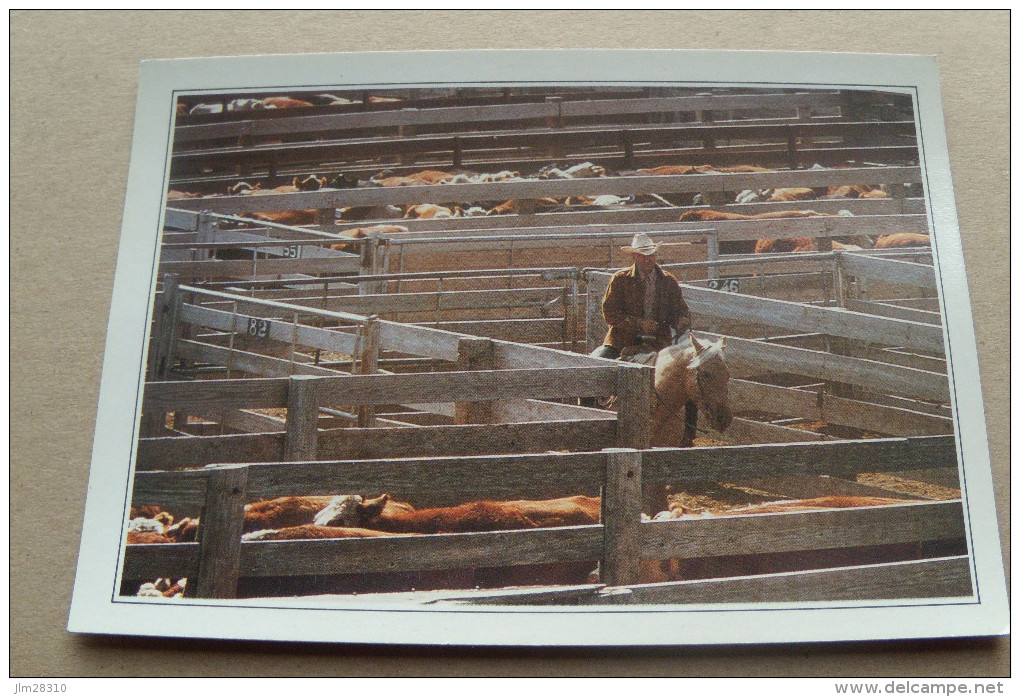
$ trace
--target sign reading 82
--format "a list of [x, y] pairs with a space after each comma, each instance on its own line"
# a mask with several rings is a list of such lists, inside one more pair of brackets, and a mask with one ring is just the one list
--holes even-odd
[[269, 335], [270, 324], [269, 320], [253, 317], [248, 318], [247, 335], [258, 338], [265, 338]]

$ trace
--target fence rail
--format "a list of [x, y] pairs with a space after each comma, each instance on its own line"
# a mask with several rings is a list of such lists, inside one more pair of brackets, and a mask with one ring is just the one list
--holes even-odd
[[[799, 472], [824, 469], [828, 472], [907, 470], [955, 464], [955, 440], [951, 436], [869, 442], [700, 449], [622, 450], [568, 454], [521, 455], [213, 466], [194, 472], [137, 472], [132, 504], [157, 503], [169, 509], [202, 507], [200, 543], [127, 546], [124, 578], [143, 578], [169, 575], [194, 577], [199, 597], [231, 597], [240, 577], [362, 573], [378, 571], [468, 568], [602, 560], [603, 581], [612, 586], [628, 586], [640, 580], [642, 559], [723, 557], [735, 555], [834, 549], [958, 539], [964, 535], [962, 506], [959, 501], [903, 504], [883, 507], [641, 523], [641, 489], [667, 476], [722, 479], [759, 476], [776, 462], [800, 464]], [[279, 543], [241, 542], [240, 531], [244, 500], [330, 491], [337, 493], [387, 491], [422, 505], [444, 505], [474, 498], [510, 499], [525, 496], [545, 497], [597, 491], [604, 495], [601, 525], [551, 529], [347, 540], [325, 540]], [[218, 563], [209, 567], [210, 550], [219, 550]], [[941, 594], [945, 586], [934, 579], [931, 587]]]
[[341, 190], [323, 189], [313, 192], [268, 194], [257, 196], [228, 196], [173, 201], [176, 209], [225, 213], [314, 209], [402, 204], [443, 203], [463, 201], [525, 199], [610, 194], [624, 196], [647, 193], [691, 193], [784, 187], [806, 187], [918, 183], [922, 181], [921, 169], [915, 166], [891, 166], [820, 170], [803, 170], [757, 173], [697, 174], [670, 176], [622, 176], [564, 180], [511, 181], [480, 184], [445, 184], [425, 186], [385, 187]]

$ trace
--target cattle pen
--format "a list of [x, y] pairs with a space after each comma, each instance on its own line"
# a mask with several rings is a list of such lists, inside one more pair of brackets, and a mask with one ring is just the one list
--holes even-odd
[[[937, 272], [931, 247], [874, 249], [876, 239], [930, 234], [921, 158], [909, 99], [890, 93], [841, 90], [633, 89], [502, 89], [360, 91], [326, 106], [203, 114], [190, 99], [175, 128], [158, 272], [130, 504], [201, 519], [197, 541], [124, 546], [121, 593], [157, 578], [187, 578], [188, 597], [221, 599], [297, 595], [423, 603], [612, 605], [824, 601], [964, 597], [973, 593]], [[649, 418], [655, 398], [652, 368], [587, 356], [606, 333], [599, 302], [613, 273], [627, 260], [619, 248], [640, 231], [661, 243], [660, 264], [680, 280], [699, 337], [724, 340], [734, 423], [723, 432], [702, 428], [693, 448], [652, 448]], [[599, 496], [602, 515], [591, 525], [376, 538], [261, 541], [242, 539], [246, 504], [282, 497], [385, 493], [420, 507], [454, 506], [473, 501]], [[773, 501], [882, 496], [886, 505], [730, 516], [708, 509], [666, 520], [650, 519], [708, 484]], [[756, 241], [808, 241], [811, 251], [755, 253]], [[592, 570], [591, 578], [560, 583], [553, 572], [564, 565]], [[440, 216], [414, 217], [426, 204]]]

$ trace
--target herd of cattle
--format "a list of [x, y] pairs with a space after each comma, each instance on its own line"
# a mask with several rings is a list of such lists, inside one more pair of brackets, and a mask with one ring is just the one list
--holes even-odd
[[[811, 188], [781, 188], [695, 194], [654, 194], [545, 197], [522, 200], [459, 200], [456, 185], [586, 178], [772, 172], [779, 170], [755, 166], [670, 165], [615, 172], [589, 161], [569, 166], [548, 165], [527, 174], [516, 171], [485, 172], [430, 169], [398, 174], [387, 168], [372, 175], [350, 172], [313, 172], [232, 182], [216, 193], [170, 190], [167, 200], [230, 196], [253, 196], [332, 190], [451, 185], [448, 205], [422, 204], [336, 208], [331, 221], [316, 209], [246, 213], [242, 216], [258, 221], [295, 226], [336, 224], [338, 234], [352, 239], [410, 230], [397, 220], [451, 218], [634, 207], [676, 208], [676, 222], [785, 219], [821, 216], [852, 216], [851, 212], [821, 213], [808, 208], [746, 215], [718, 209], [730, 204], [888, 198], [885, 187], [865, 185]], [[581, 495], [550, 500], [476, 501], [456, 506], [420, 509], [385, 494], [371, 499], [359, 495], [283, 497], [246, 504], [242, 539], [245, 543], [519, 530], [600, 524], [601, 499]], [[442, 571], [351, 574], [330, 577], [242, 578], [237, 597], [284, 595], [505, 587], [515, 585], [572, 585], [599, 581], [598, 559], [580, 562]], [[642, 566], [642, 583], [722, 577], [832, 566], [832, 550], [690, 559], [647, 560]], [[774, 253], [931, 245], [928, 235], [896, 233], [887, 235], [829, 239], [791, 238], [724, 243], [723, 253]], [[132, 507], [125, 540], [130, 545], [198, 542], [201, 530], [199, 518], [179, 517], [156, 506]], [[300, 99], [284, 96], [177, 104], [178, 116], [380, 103], [400, 99], [366, 95], [361, 102], [329, 93]], [[668, 519], [690, 520], [713, 515], [729, 516], [903, 504], [903, 499], [831, 496], [797, 501], [780, 501], [715, 512], [694, 512], [678, 506], [645, 519], [650, 521]], [[126, 583], [122, 591], [143, 597], [180, 598], [187, 593], [187, 579], [160, 579], [145, 584]], [[854, 555], [856, 564], [916, 558], [918, 545], [890, 545], [843, 551]], [[335, 243], [330, 248], [351, 252], [351, 244]]]
[[[355, 105], [365, 103], [360, 100], [325, 93], [311, 96], [304, 99], [296, 99], [289, 96], [272, 96], [260, 98], [239, 98], [222, 102], [199, 102], [190, 105], [183, 101], [177, 101], [175, 113], [179, 116], [212, 114], [221, 114], [225, 112], [241, 112], [266, 110]], [[366, 102], [370, 104], [397, 102], [403, 101], [395, 96], [367, 96]]]
[[[546, 197], [518, 200], [460, 202], [441, 205], [432, 203], [338, 208], [333, 215], [339, 234], [356, 239], [372, 233], [406, 232], [407, 228], [400, 225], [345, 227], [350, 224], [368, 220], [429, 219], [500, 215], [531, 212], [589, 209], [616, 209], [633, 206], [678, 208], [678, 222], [793, 218], [823, 216], [853, 216], [845, 209], [835, 214], [817, 212], [811, 209], [778, 211], [748, 215], [701, 207], [705, 205], [722, 206], [732, 203], [777, 202], [887, 198], [890, 194], [881, 186], [855, 185], [851, 186], [781, 188], [695, 194], [640, 194], [624, 197], [609, 194], [596, 196]], [[168, 191], [168, 200], [228, 196], [248, 196], [355, 188], [450, 185], [605, 177], [611, 173], [590, 161], [567, 167], [547, 165], [531, 175], [523, 176], [518, 171], [480, 172], [459, 171], [453, 172], [431, 169], [400, 175], [384, 170], [364, 180], [349, 172], [327, 175], [309, 174], [292, 177], [286, 183], [238, 181], [228, 186], [223, 193], [203, 194], [178, 190]], [[913, 233], [893, 233], [874, 237], [865, 235], [828, 239], [802, 237], [723, 243], [722, 253], [772, 253], [930, 246], [930, 236]], [[715, 173], [772, 172], [776, 170], [750, 165], [719, 167], [708, 165], [667, 165], [612, 174], [621, 176], [676, 175]], [[254, 212], [242, 215], [255, 220], [293, 226], [311, 225], [324, 222], [318, 210], [299, 210]], [[347, 250], [347, 246], [340, 244], [333, 248]]]
[[[356, 495], [322, 496], [289, 496], [254, 502], [244, 506], [243, 542], [381, 537], [431, 534], [521, 530], [600, 524], [601, 499], [582, 495], [547, 500], [475, 501], [455, 506], [420, 509], [385, 494], [372, 499]], [[238, 591], [239, 597], [273, 594], [343, 593], [504, 587], [514, 585], [573, 585], [599, 582], [597, 559], [587, 561], [445, 571], [351, 574], [332, 576], [244, 579]], [[735, 555], [696, 559], [647, 560], [642, 566], [642, 582], [649, 583], [743, 575], [832, 566], [834, 561], [868, 563], [916, 558], [922, 551], [917, 543], [871, 547], [764, 555]], [[826, 496], [812, 499], [775, 501], [725, 510], [694, 512], [676, 504], [652, 517], [642, 514], [645, 521], [701, 519], [707, 517], [799, 512], [907, 504], [903, 499], [860, 496]], [[130, 544], [197, 542], [201, 519], [179, 518], [154, 506], [132, 507], [126, 542]], [[188, 579], [161, 579], [124, 589], [143, 597], [184, 597]]]

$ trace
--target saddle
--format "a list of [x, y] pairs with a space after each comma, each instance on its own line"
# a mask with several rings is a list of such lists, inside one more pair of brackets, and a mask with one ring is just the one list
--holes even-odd
[[[639, 336], [639, 343], [622, 349], [621, 354], [618, 360], [644, 365], [654, 366], [659, 350], [664, 347], [653, 337], [647, 336]], [[690, 332], [687, 331], [681, 334], [674, 335], [672, 345], [692, 344]]]

